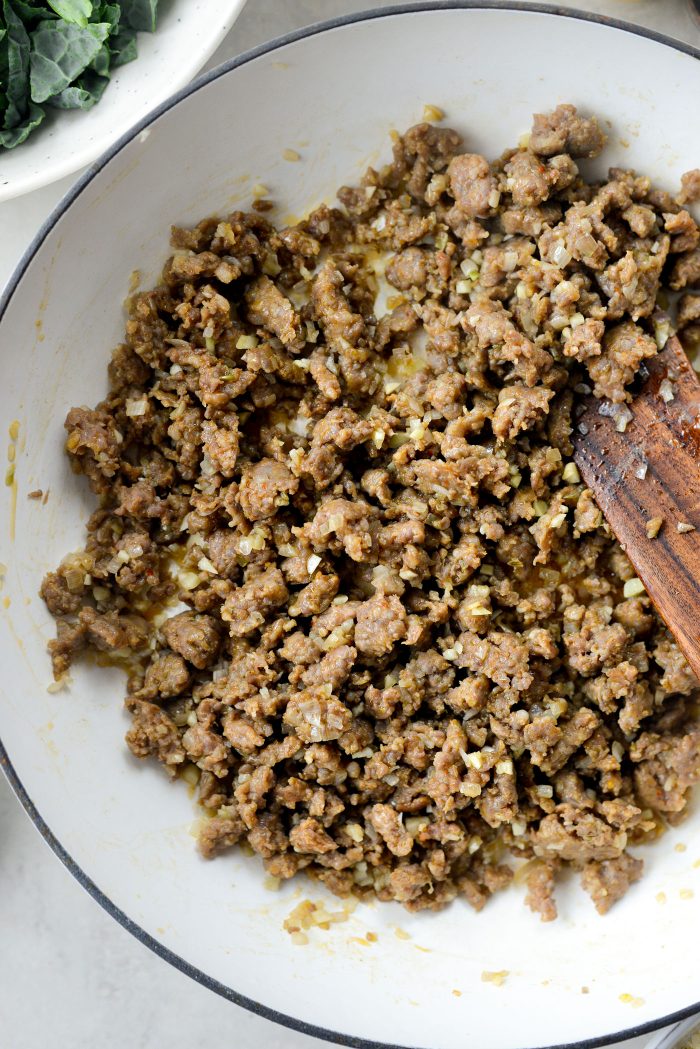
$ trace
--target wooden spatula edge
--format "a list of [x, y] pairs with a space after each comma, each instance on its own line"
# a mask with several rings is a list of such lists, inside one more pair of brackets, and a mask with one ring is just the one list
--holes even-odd
[[[629, 406], [632, 418], [618, 408], [588, 397], [577, 420], [574, 458], [585, 481], [649, 595], [696, 674], [700, 678], [700, 383], [676, 337], [672, 336], [662, 351], [647, 364], [648, 375]], [[663, 522], [656, 538], [647, 537], [648, 523], [662, 517]]]

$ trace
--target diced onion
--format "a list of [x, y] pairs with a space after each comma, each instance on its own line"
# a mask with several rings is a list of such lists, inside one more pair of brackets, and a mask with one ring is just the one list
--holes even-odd
[[657, 537], [663, 525], [664, 520], [661, 516], [649, 519], [646, 523], [646, 534], [649, 539], [653, 539]]
[[674, 400], [675, 394], [673, 385], [667, 377], [661, 383], [659, 387], [659, 393], [665, 403], [669, 403]]
[[148, 407], [148, 401], [146, 397], [135, 400], [127, 400], [125, 404], [125, 414], [129, 417], [137, 417], [145, 415]]
[[552, 259], [556, 266], [563, 268], [571, 262], [572, 256], [563, 244], [558, 244], [552, 252]]
[[571, 484], [576, 484], [580, 482], [581, 478], [577, 465], [573, 462], [568, 462], [564, 468], [562, 475], [564, 481]]
[[639, 596], [645, 593], [645, 587], [641, 580], [637, 577], [633, 577], [625, 582], [623, 589], [623, 594], [626, 599]]
[[236, 342], [236, 349], [246, 350], [254, 348], [258, 345], [258, 338], [254, 335], [241, 335]]

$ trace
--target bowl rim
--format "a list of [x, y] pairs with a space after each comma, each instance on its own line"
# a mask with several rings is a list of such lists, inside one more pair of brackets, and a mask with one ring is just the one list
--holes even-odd
[[[279, 36], [229, 59], [174, 93], [123, 134], [93, 162], [61, 199], [44, 222], [21, 257], [0, 297], [0, 323], [29, 265], [51, 231], [84, 190], [111, 160], [145, 129], [189, 96], [235, 69], [291, 43], [346, 26], [387, 17], [446, 10], [497, 10], [510, 12], [542, 14], [597, 24], [651, 40], [700, 60], [700, 48], [651, 29], [604, 15], [554, 4], [514, 0], [421, 0], [411, 3], [402, 3], [343, 15], [311, 24]], [[287, 1028], [329, 1043], [361, 1049], [411, 1049], [407, 1046], [365, 1038], [332, 1030], [286, 1014], [244, 995], [209, 975], [157, 940], [116, 905], [75, 861], [49, 828], [25, 788], [0, 737], [0, 766], [18, 799], [46, 843], [85, 890], [117, 922], [157, 956], [211, 991], [256, 1015]], [[544, 1046], [538, 1049], [593, 1049], [655, 1032], [700, 1013], [700, 999], [693, 1004], [658, 1018], [592, 1038]]]

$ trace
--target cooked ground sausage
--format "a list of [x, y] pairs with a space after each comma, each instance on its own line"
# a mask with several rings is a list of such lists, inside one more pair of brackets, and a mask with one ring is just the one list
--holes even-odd
[[[692, 718], [698, 683], [643, 592], [624, 596], [634, 572], [570, 459], [579, 390], [623, 405], [642, 362], [657, 352], [656, 294], [663, 286], [683, 290], [677, 320], [687, 335], [699, 324], [700, 231], [683, 204], [700, 198], [700, 174], [688, 172], [677, 200], [629, 171], [614, 167], [604, 182], [586, 182], [574, 159], [600, 154], [606, 138], [595, 119], [564, 104], [535, 118], [530, 138], [495, 162], [462, 150], [457, 133], [425, 123], [395, 138], [392, 162], [338, 193], [343, 210], [323, 206], [295, 226], [277, 232], [262, 214], [239, 212], [173, 233], [174, 254], [157, 289], [132, 297], [126, 335], [110, 366], [110, 394], [97, 408], [72, 408], [66, 420], [68, 454], [100, 498], [84, 547], [45, 578], [41, 593], [59, 628], [51, 649], [57, 677], [86, 646], [130, 665], [128, 745], [137, 757], [156, 756], [171, 775], [199, 776], [202, 855], [212, 856], [245, 841], [279, 878], [304, 870], [338, 892], [398, 900], [411, 909], [442, 907], [459, 895], [477, 909], [513, 879], [499, 855], [526, 862], [527, 904], [545, 920], [553, 919], [557, 871], [573, 866], [602, 914], [642, 872], [627, 847], [657, 836], [660, 820], [680, 820], [700, 770], [700, 734]], [[377, 296], [382, 271], [389, 285], [386, 310]]]

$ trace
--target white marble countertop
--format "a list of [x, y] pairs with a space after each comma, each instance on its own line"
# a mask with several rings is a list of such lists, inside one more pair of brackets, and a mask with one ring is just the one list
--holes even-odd
[[[180, 1049], [209, 1044], [236, 1049], [313, 1049], [326, 1043], [276, 1026], [220, 999], [160, 960], [113, 921], [90, 899], [46, 847], [0, 775], [0, 1045], [5, 1049], [43, 1049], [47, 1044], [58, 1049]], [[214, 56], [210, 66], [294, 28], [349, 12], [384, 6], [372, 0], [250, 0], [232, 32]], [[69, 179], [0, 206], [0, 290], [44, 218], [73, 181]], [[690, 42], [700, 43], [700, 23], [694, 21], [686, 0], [592, 0], [567, 3], [562, 6], [583, 8], [646, 25]], [[624, 1043], [627, 1049], [641, 1049], [649, 1039], [640, 1038]]]

